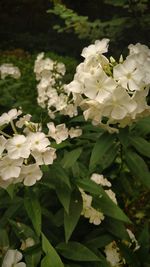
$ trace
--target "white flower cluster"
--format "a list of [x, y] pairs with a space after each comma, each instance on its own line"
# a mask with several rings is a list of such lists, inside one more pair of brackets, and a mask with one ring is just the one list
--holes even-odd
[[[83, 202], [83, 209], [81, 214], [86, 218], [89, 218], [89, 222], [94, 224], [95, 225], [99, 225], [104, 219], [105, 218], [103, 213], [99, 211], [92, 207], [92, 196], [88, 194], [86, 194], [81, 188], [80, 191], [82, 196]], [[102, 175], [96, 174], [98, 173], [93, 173], [90, 179], [99, 185], [110, 188], [111, 187], [111, 183]], [[112, 200], [114, 202], [117, 204], [117, 199], [116, 201], [115, 193], [110, 189], [105, 189], [105, 191], [107, 194]]]
[[[31, 122], [30, 123], [31, 115], [28, 114], [19, 118], [17, 117], [21, 115], [21, 111], [17, 111], [16, 109], [12, 109], [7, 113], [3, 113], [0, 117], [0, 130], [0, 135], [0, 186], [5, 188], [12, 183], [23, 182], [27, 186], [31, 186], [35, 183], [42, 178], [42, 172], [40, 166], [52, 164], [56, 156], [55, 149], [50, 146], [50, 141], [38, 126], [39, 125]], [[9, 123], [12, 128], [13, 132], [14, 132], [12, 137], [8, 133], [4, 132], [4, 129]], [[23, 130], [20, 134], [20, 130], [23, 126]], [[13, 121], [17, 119], [17, 122]]]
[[102, 54], [107, 52], [109, 40], [105, 39], [98, 41], [88, 47], [84, 48], [81, 55], [85, 58], [83, 62], [78, 65], [74, 79], [70, 84], [66, 85], [66, 90], [67, 90], [77, 96], [81, 96], [85, 99], [80, 102], [81, 107], [84, 111], [84, 120], [91, 119], [93, 124], [97, 125], [101, 124], [109, 130], [111, 125], [118, 125], [120, 128], [129, 125], [140, 117], [147, 116], [150, 112], [150, 108], [147, 103], [146, 98], [149, 92], [150, 84], [150, 49], [146, 46], [139, 43], [135, 45], [129, 45], [129, 54], [125, 59], [121, 56], [118, 63], [112, 56], [109, 60]]
[[66, 71], [64, 63], [60, 63], [49, 58], [44, 58], [44, 53], [42, 53], [37, 56], [37, 58], [35, 62], [34, 71], [36, 75], [36, 78], [39, 82], [37, 86], [38, 96], [37, 100], [39, 105], [43, 108], [47, 108], [49, 116], [52, 118], [55, 118], [55, 114], [56, 112], [60, 112], [62, 114], [67, 115], [71, 117], [77, 115], [77, 105], [73, 104], [73, 103], [65, 89], [65, 85], [63, 84], [62, 79]]
[[21, 75], [21, 73], [18, 67], [15, 66], [11, 63], [4, 63], [6, 64], [2, 64], [0, 67], [0, 71], [1, 79], [4, 79], [8, 76], [10, 76], [15, 79], [19, 79]]
[[106, 259], [110, 264], [111, 267], [119, 267], [124, 266], [121, 264], [125, 263], [125, 261], [121, 256], [119, 249], [115, 241], [112, 242], [106, 246], [105, 245], [105, 249], [104, 251], [106, 255]]
[[58, 124], [60, 125], [55, 126], [53, 122], [51, 122], [47, 124], [48, 130], [49, 128], [48, 136], [52, 138], [56, 141], [57, 144], [59, 144], [63, 141], [67, 139], [68, 137], [73, 138], [78, 137], [82, 135], [82, 131], [81, 129], [77, 127], [75, 128], [71, 127], [70, 130], [68, 129], [64, 123], [62, 124]]
[[6, 253], [3, 260], [2, 265], [2, 267], [26, 267], [26, 265], [23, 261], [22, 263], [21, 261], [23, 257], [23, 256], [21, 252], [17, 250], [9, 249]]

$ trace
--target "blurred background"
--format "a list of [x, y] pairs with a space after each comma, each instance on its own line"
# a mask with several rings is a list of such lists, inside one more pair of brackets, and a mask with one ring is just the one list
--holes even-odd
[[70, 0], [50, 0], [0, 0], [0, 51], [8, 50], [21, 49], [30, 53], [42, 51], [52, 51], [58, 54], [66, 56], [72, 56], [78, 58], [83, 47], [89, 44], [94, 40], [107, 37], [111, 39], [111, 53], [118, 55], [128, 44], [140, 42], [149, 45], [150, 35], [150, 1], [148, 0], [96, 0], [78, 0], [74, 1]]

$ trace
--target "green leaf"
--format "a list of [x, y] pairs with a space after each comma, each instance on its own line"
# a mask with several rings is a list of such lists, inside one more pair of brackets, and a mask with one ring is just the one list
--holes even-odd
[[106, 163], [108, 160], [108, 154], [111, 153], [112, 160], [109, 159], [110, 163], [112, 162], [114, 158], [112, 152], [112, 151], [114, 148], [114, 143], [115, 135], [111, 135], [107, 133], [103, 133], [105, 134], [102, 134], [95, 144], [93, 148], [90, 160], [90, 169], [93, 169], [98, 164], [103, 168], [105, 168], [105, 164], [108, 168], [108, 164], [106, 164]]
[[39, 250], [38, 252], [34, 253], [33, 253], [30, 255], [25, 255], [25, 260], [27, 267], [37, 267], [38, 263], [39, 263], [41, 258], [41, 254]]
[[150, 247], [150, 238], [149, 225], [146, 223], [143, 228], [138, 239], [138, 243], [140, 246], [139, 250], [138, 251], [140, 255], [140, 259], [143, 261], [148, 258], [149, 255], [150, 257], [149, 253]]
[[138, 152], [143, 155], [150, 158], [150, 142], [149, 142], [143, 138], [141, 137], [130, 137], [131, 144], [132, 144], [137, 151]]
[[69, 152], [65, 152], [67, 153], [65, 154], [63, 159], [62, 159], [61, 163], [64, 169], [65, 167], [66, 169], [72, 167], [80, 156], [82, 152], [82, 148], [78, 148], [76, 149], [75, 149]]
[[101, 261], [101, 259], [92, 251], [85, 246], [80, 243], [76, 242], [68, 242], [67, 244], [65, 243], [60, 243], [57, 247], [58, 250], [65, 258], [77, 261]]
[[57, 196], [58, 196], [58, 198], [63, 206], [66, 212], [69, 213], [69, 207], [70, 203], [71, 191], [66, 184], [61, 181], [59, 181], [59, 185], [58, 183], [55, 188]]
[[50, 254], [48, 254], [42, 259], [41, 264], [41, 266], [39, 267], [53, 267], [56, 265], [53, 265], [52, 259]]
[[130, 150], [127, 150], [125, 154], [125, 160], [126, 162], [128, 167], [135, 178], [139, 178], [139, 179], [143, 185], [148, 186], [146, 187], [150, 188], [150, 174], [147, 166], [144, 160], [136, 153]]
[[137, 122], [134, 131], [135, 129], [135, 133], [139, 132], [138, 133], [139, 135], [143, 135], [144, 136], [150, 133], [150, 116], [148, 117], [143, 118]]
[[101, 186], [96, 184], [96, 183], [89, 179], [85, 179], [81, 180], [77, 180], [76, 184], [84, 190], [90, 193], [95, 197], [93, 200], [93, 205], [98, 209], [104, 213], [106, 215], [116, 219], [122, 221], [129, 223], [130, 223], [130, 221], [129, 219], [124, 213], [109, 197]]
[[110, 243], [114, 240], [114, 237], [111, 236], [107, 234], [103, 234], [103, 235], [97, 237], [93, 239], [88, 240], [86, 243], [87, 246], [92, 248], [93, 246], [96, 250], [96, 248], [100, 248], [104, 247]]
[[120, 239], [128, 241], [130, 241], [129, 235], [128, 234], [126, 230], [126, 228], [123, 223], [117, 220], [110, 218], [112, 219], [108, 218], [105, 221], [105, 226], [107, 230], [108, 228], [108, 232], [109, 232], [113, 235], [119, 238]]
[[33, 238], [36, 242], [36, 239], [38, 242], [38, 239], [34, 231], [28, 226], [24, 224], [19, 222], [18, 224], [17, 222], [13, 220], [9, 220], [9, 222], [11, 226], [17, 237], [21, 240], [21, 239], [24, 240], [28, 238], [29, 237]]
[[79, 191], [75, 191], [73, 192], [72, 192], [70, 204], [69, 209], [69, 214], [67, 214], [64, 210], [64, 221], [65, 235], [66, 241], [67, 243], [69, 239], [79, 220], [82, 209], [82, 199], [81, 195]]
[[17, 197], [15, 198], [14, 198], [12, 203], [9, 203], [8, 209], [5, 212], [0, 220], [0, 226], [4, 226], [8, 221], [10, 218], [14, 218], [13, 217], [18, 211], [21, 207], [23, 203], [22, 202], [22, 198]]
[[5, 249], [9, 248], [9, 240], [7, 232], [5, 229], [0, 229], [0, 246], [1, 248], [5, 248]]
[[60, 181], [64, 183], [69, 187], [67, 188], [71, 188], [70, 181], [68, 176], [66, 172], [59, 163], [54, 163], [50, 168], [50, 175], [53, 179], [53, 181], [56, 185], [58, 182], [58, 185]]
[[[58, 254], [54, 248], [50, 243], [48, 239], [47, 239], [43, 233], [42, 234], [42, 248], [46, 255], [46, 256], [43, 260], [42, 262], [44, 262], [44, 263], [42, 263], [43, 265], [41, 266], [46, 267], [64, 267], [63, 263], [62, 263], [61, 259]], [[48, 264], [50, 265], [46, 265], [47, 264]], [[44, 265], [44, 264], [45, 263], [46, 264]]]
[[41, 207], [37, 197], [36, 198], [36, 194], [32, 191], [28, 190], [25, 196], [24, 201], [24, 205], [27, 213], [29, 217], [32, 222], [34, 228], [38, 236], [40, 236], [41, 230]]

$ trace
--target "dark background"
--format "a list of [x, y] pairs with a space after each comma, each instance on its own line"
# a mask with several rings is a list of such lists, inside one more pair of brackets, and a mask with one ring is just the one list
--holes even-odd
[[[59, 34], [51, 28], [53, 25], [59, 22], [59, 18], [52, 14], [48, 14], [46, 11], [53, 7], [52, 3], [48, 0], [0, 0], [0, 50], [10, 50], [20, 48], [31, 53], [42, 51], [53, 51], [59, 54], [77, 57], [84, 46], [90, 43], [86, 40], [79, 40], [77, 36], [73, 33], [65, 34]], [[142, 42], [143, 43], [149, 45], [150, 35], [150, 25], [148, 24], [143, 27], [140, 23], [140, 11], [135, 11], [137, 3], [143, 1], [128, 1], [132, 3], [130, 7], [134, 9], [130, 12], [119, 7], [115, 7], [110, 4], [106, 4], [104, 0], [78, 0], [74, 1], [70, 0], [64, 0], [63, 3], [69, 8], [71, 8], [79, 14], [88, 16], [90, 20], [100, 19], [104, 21], [110, 19], [116, 14], [122, 16], [130, 16], [135, 22], [133, 27], [129, 30], [123, 32], [123, 41], [116, 40], [116, 47], [122, 47], [126, 46], [130, 43]], [[147, 9], [145, 12], [150, 14], [150, 9]]]

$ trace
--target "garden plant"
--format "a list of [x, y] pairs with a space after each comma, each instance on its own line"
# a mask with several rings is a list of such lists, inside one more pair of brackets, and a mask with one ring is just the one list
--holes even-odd
[[[149, 101], [150, 79], [150, 50], [145, 44], [129, 44], [127, 57], [120, 55], [117, 59], [112, 56], [106, 56], [110, 40], [106, 38], [96, 41], [81, 51], [82, 61], [77, 67], [73, 78], [72, 73], [76, 62], [70, 63], [70, 74], [64, 64], [55, 58], [41, 53], [35, 58], [30, 59], [34, 65], [29, 63], [27, 78], [25, 75], [26, 71], [22, 64], [14, 61], [1, 62], [0, 69], [1, 80], [0, 85], [1, 93], [7, 94], [7, 89], [11, 91], [12, 95], [4, 105], [3, 100], [0, 104], [4, 111], [0, 117], [0, 253], [0, 263], [2, 267], [124, 267], [150, 267], [150, 250], [149, 217], [150, 207], [149, 203], [150, 175], [149, 169], [150, 163], [150, 105]], [[20, 96], [22, 87], [27, 90], [21, 100]], [[13, 96], [13, 91], [17, 92], [18, 96]]]

